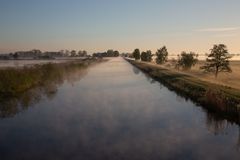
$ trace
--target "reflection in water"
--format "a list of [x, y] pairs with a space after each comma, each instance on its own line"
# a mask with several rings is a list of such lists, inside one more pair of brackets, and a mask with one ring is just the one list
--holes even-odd
[[[73, 83], [78, 81], [87, 74], [87, 69], [88, 63], [86, 63], [81, 66], [72, 66], [62, 67], [54, 69], [49, 70], [48, 74], [41, 86], [37, 86], [21, 94], [20, 94], [16, 97], [11, 97], [3, 99], [1, 99], [0, 104], [0, 118], [4, 118], [11, 117], [22, 111], [34, 106], [34, 104], [38, 103], [43, 98], [48, 98], [49, 100], [53, 99], [57, 92], [59, 86], [63, 84], [65, 80], [73, 85], [75, 84]], [[56, 69], [57, 71], [58, 74], [56, 74]]]
[[137, 76], [140, 72], [140, 70], [135, 67], [133, 67], [133, 71]]
[[240, 152], [240, 126], [239, 128], [238, 135], [238, 139], [237, 143], [236, 147], [237, 145], [237, 150], [239, 150]]
[[88, 160], [93, 159], [130, 160], [187, 159], [205, 159], [209, 160], [216, 159], [221, 160], [225, 159], [238, 160], [240, 155], [240, 151], [236, 149], [239, 143], [239, 126], [220, 115], [215, 114], [196, 106], [195, 104], [180, 97], [175, 93], [163, 86], [159, 89], [159, 82], [152, 83], [150, 78], [146, 79], [145, 75], [142, 72], [134, 73], [131, 65], [119, 58], [115, 58], [106, 63], [101, 64], [88, 70], [88, 73], [80, 82], [77, 76], [69, 81], [60, 80], [60, 84], [44, 91], [50, 94], [51, 100], [44, 98], [46, 94], [42, 94], [44, 89], [38, 89], [43, 97], [40, 99], [36, 99], [37, 103], [30, 103], [28, 108], [35, 104], [36, 107], [11, 118], [0, 119], [0, 159], [71, 159], [76, 160], [81, 159]]
[[[194, 97], [190, 97], [188, 93], [182, 92], [182, 90], [178, 90], [175, 88], [173, 88], [166, 83], [166, 82], [160, 80], [156, 80], [156, 81], [160, 81], [160, 88], [162, 88], [161, 84], [162, 85], [167, 88], [168, 88], [168, 90], [173, 92], [176, 93], [177, 97], [177, 99], [180, 103], [181, 100], [189, 101], [193, 103], [197, 106], [202, 107], [205, 112], [210, 113], [215, 117], [215, 119], [221, 120], [222, 119], [226, 119], [231, 122], [240, 125], [240, 110], [239, 110], [235, 108], [228, 107], [221, 110], [215, 109], [215, 107], [207, 104], [203, 106], [202, 106], [198, 103]], [[149, 82], [152, 84], [155, 83], [155, 79], [150, 77], [146, 74], [144, 74]]]
[[[209, 131], [215, 135], [228, 135], [229, 130], [233, 124], [233, 122], [230, 122], [222, 117], [220, 117], [220, 116], [213, 113], [210, 113], [206, 111], [206, 125]], [[240, 127], [238, 123], [238, 137], [236, 137], [237, 143], [236, 141], [236, 146], [237, 150], [239, 150], [240, 152]]]
[[[151, 83], [152, 84], [153, 84], [157, 81], [146, 74], [143, 75], [146, 77], [147, 81]], [[134, 73], [135, 74], [137, 75], [142, 72], [137, 68], [133, 66], [132, 65], [133, 69], [132, 69]], [[161, 89], [163, 86], [160, 82], [159, 84]]]
[[[217, 136], [217, 135], [221, 134], [224, 135], [228, 135], [228, 131], [232, 126], [236, 124], [238, 127], [238, 136], [236, 146], [237, 150], [239, 150], [240, 152], [240, 128], [239, 123], [240, 125], [240, 119], [238, 118], [240, 113], [236, 116], [237, 115], [225, 114], [219, 113], [208, 109], [212, 107], [202, 107], [197, 104], [195, 104], [199, 107], [201, 107], [201, 110], [205, 113], [206, 117], [206, 126], [209, 131], [210, 132]], [[177, 91], [168, 87], [167, 85], [169, 91], [174, 91], [176, 94], [176, 100], [181, 103], [182, 103], [185, 101], [191, 101], [188, 96], [180, 91]], [[146, 77], [147, 81], [153, 84], [156, 82], [153, 78], [148, 75], [144, 73], [142, 74]], [[134, 73], [140, 74], [139, 73], [137, 68], [133, 66], [133, 69]], [[166, 87], [161, 83], [159, 83], [160, 89], [162, 89]]]
[[[153, 84], [157, 81], [155, 80], [149, 76], [148, 76], [145, 74], [147, 81], [151, 83], [152, 84]], [[160, 83], [160, 88], [162, 88], [161, 85]]]
[[210, 113], [206, 113], [206, 125], [209, 131], [216, 135], [221, 134], [227, 134], [227, 132], [226, 131], [229, 124], [230, 123], [226, 120], [221, 118], [219, 118]]
[[41, 99], [42, 92], [41, 88], [35, 88], [37, 89], [32, 89], [22, 94], [21, 96], [14, 98], [5, 99], [5, 100], [0, 102], [0, 118], [4, 118], [11, 117], [24, 110], [28, 109], [29, 106], [33, 106], [34, 104], [39, 102]]

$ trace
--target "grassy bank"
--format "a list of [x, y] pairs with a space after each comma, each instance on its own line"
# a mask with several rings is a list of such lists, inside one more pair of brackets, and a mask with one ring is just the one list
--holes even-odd
[[183, 97], [191, 99], [195, 103], [206, 107], [211, 110], [223, 113], [229, 113], [238, 116], [235, 118], [239, 118], [240, 108], [240, 90], [225, 86], [204, 81], [197, 78], [193, 76], [177, 72], [169, 69], [146, 63], [132, 60], [127, 60], [132, 64], [141, 70], [149, 75], [156, 80], [159, 81], [171, 90], [173, 90]]
[[3, 98], [11, 97], [16, 96], [36, 86], [39, 86], [44, 85], [57, 80], [62, 80], [64, 76], [75, 70], [86, 67], [91, 64], [98, 62], [103, 60], [95, 60], [90, 60], [82, 61], [80, 60], [63, 63], [51, 63], [39, 65], [33, 65], [32, 67], [14, 68], [8, 68], [0, 69], [0, 99]]
[[[182, 72], [183, 74], [187, 74], [194, 77], [198, 78], [204, 81], [208, 81], [208, 82], [227, 86], [238, 89], [240, 90], [240, 61], [230, 61], [230, 66], [232, 70], [232, 73], [222, 72], [218, 75], [217, 79], [216, 80], [215, 75], [210, 73], [204, 72], [199, 68], [202, 67], [205, 63], [205, 61], [198, 61], [196, 65], [191, 68], [191, 70], [181, 70], [177, 72]], [[162, 65], [160, 65], [161, 67], [166, 68], [170, 70], [175, 70], [176, 72], [175, 63], [171, 60], [168, 61], [168, 62]], [[152, 63], [152, 65], [157, 65], [153, 63]]]

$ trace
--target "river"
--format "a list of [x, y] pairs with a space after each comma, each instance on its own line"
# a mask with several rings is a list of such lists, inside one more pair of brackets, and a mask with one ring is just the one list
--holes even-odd
[[[153, 160], [166, 159], [221, 160], [227, 159], [236, 160], [240, 159], [240, 130], [238, 125], [213, 114], [207, 111], [203, 108], [169, 90], [158, 82], [156, 82], [150, 78], [121, 58], [114, 58], [106, 62], [93, 66], [89, 68], [81, 74], [76, 74], [53, 87], [54, 92], [37, 94], [30, 92], [29, 96], [19, 103], [15, 101], [15, 107], [9, 107], [13, 102], [5, 103], [1, 104], [0, 109], [0, 160], [11, 159], [17, 160], [20, 159], [46, 159], [93, 160], [97, 159], [112, 160]], [[27, 106], [24, 102], [27, 101]]]

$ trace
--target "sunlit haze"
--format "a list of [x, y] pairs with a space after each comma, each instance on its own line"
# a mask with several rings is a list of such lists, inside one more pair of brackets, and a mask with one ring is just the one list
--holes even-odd
[[240, 23], [239, 19], [240, 13], [240, 0], [180, 0], [81, 0], [0, 0], [0, 53], [5, 53], [20, 50], [38, 49], [43, 50], [57, 51], [63, 49], [74, 49], [78, 50], [83, 49], [91, 53], [99, 51], [104, 51], [108, 49], [115, 49], [121, 52], [131, 52], [136, 48], [143, 50], [149, 49], [154, 51], [164, 45], [167, 46], [170, 54], [177, 54], [183, 51], [194, 51], [201, 54], [209, 51], [213, 44], [225, 43], [231, 53], [240, 53]]

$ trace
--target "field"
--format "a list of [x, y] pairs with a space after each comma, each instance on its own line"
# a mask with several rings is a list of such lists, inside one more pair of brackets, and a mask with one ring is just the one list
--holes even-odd
[[[172, 70], [198, 78], [204, 81], [205, 81], [222, 85], [227, 86], [234, 88], [240, 89], [240, 61], [232, 61], [231, 60], [230, 65], [232, 69], [232, 73], [220, 73], [216, 79], [213, 73], [205, 73], [201, 70], [200, 69], [200, 65], [201, 67], [204, 63], [204, 61], [199, 61], [192, 69], [188, 71], [184, 71], [180, 70], [179, 71], [175, 69], [173, 63], [169, 62], [163, 65], [159, 65], [162, 67]], [[156, 64], [155, 64], [155, 65], [159, 66]]]

